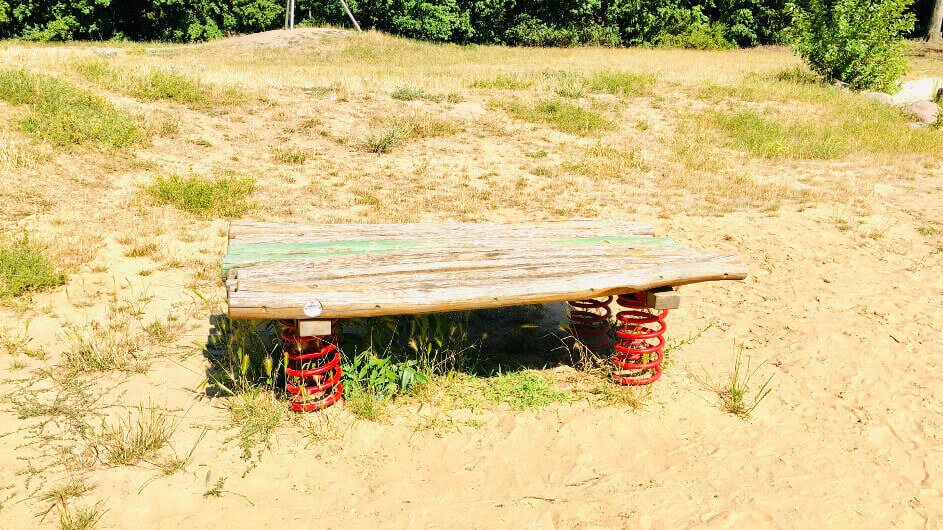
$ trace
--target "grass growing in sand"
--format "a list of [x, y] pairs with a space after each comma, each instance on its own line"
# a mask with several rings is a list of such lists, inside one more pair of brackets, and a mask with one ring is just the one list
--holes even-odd
[[628, 97], [634, 97], [652, 95], [656, 77], [651, 74], [644, 74], [621, 71], [602, 71], [595, 74], [584, 82], [587, 89], [596, 92], [603, 92]]
[[25, 293], [59, 286], [65, 283], [66, 278], [64, 273], [57, 270], [42, 250], [30, 244], [27, 234], [16, 237], [0, 237], [0, 300]]
[[221, 217], [230, 218], [239, 217], [253, 207], [247, 200], [255, 186], [255, 180], [248, 177], [225, 177], [214, 179], [209, 179], [193, 175], [185, 178], [172, 173], [171, 175], [157, 177], [145, 188], [146, 192], [160, 202], [166, 204], [171, 204], [180, 209], [202, 217]]
[[167, 444], [176, 427], [176, 425], [166, 411], [156, 407], [138, 407], [133, 415], [130, 410], [127, 417], [110, 424], [105, 424], [96, 438], [99, 456], [104, 462], [113, 465], [132, 465], [140, 461], [152, 458]]
[[122, 148], [138, 142], [144, 138], [144, 133], [132, 116], [115, 108], [102, 97], [50, 76], [32, 73], [25, 70], [1, 70], [0, 75], [0, 98], [14, 105], [29, 105], [29, 112], [18, 119], [20, 128], [26, 133], [59, 146], [67, 146], [88, 143], [116, 148]]
[[380, 132], [371, 133], [364, 138], [364, 145], [368, 151], [379, 154], [383, 154], [391, 152], [393, 148], [413, 138], [425, 138], [450, 135], [457, 132], [461, 129], [452, 122], [424, 113], [415, 113], [381, 120], [379, 121], [383, 128]]
[[236, 87], [219, 87], [204, 82], [192, 75], [171, 69], [156, 67], [135, 70], [131, 68], [123, 68], [104, 60], [88, 60], [74, 63], [71, 68], [87, 79], [107, 89], [129, 95], [139, 99], [149, 101], [166, 100], [178, 102], [197, 108], [203, 108], [220, 105], [234, 105], [243, 104], [248, 101], [247, 96]]
[[870, 101], [859, 94], [805, 77], [804, 71], [792, 69], [771, 75], [746, 77], [740, 84], [727, 85], [707, 84], [699, 92], [698, 96], [721, 108], [692, 116], [697, 128], [721, 132], [714, 142], [745, 151], [760, 158], [835, 159], [845, 157], [852, 153], [887, 154], [933, 154], [938, 157], [943, 150], [943, 131], [938, 128], [914, 128], [908, 125], [906, 118], [896, 109]]
[[537, 372], [527, 370], [500, 374], [488, 380], [484, 395], [486, 399], [495, 403], [507, 402], [512, 408], [519, 410], [542, 407], [554, 402], [567, 401], [571, 400], [573, 396], [569, 393], [555, 390], [547, 379]]
[[724, 379], [715, 380], [709, 376], [706, 371], [703, 377], [694, 377], [700, 384], [718, 396], [725, 411], [742, 418], [748, 418], [756, 408], [769, 394], [773, 390], [770, 386], [772, 375], [758, 387], [754, 387], [752, 381], [758, 371], [763, 365], [751, 368], [751, 362], [749, 358], [744, 361], [741, 347], [734, 356], [732, 369]]
[[564, 132], [582, 135], [595, 135], [614, 127], [613, 123], [596, 111], [588, 110], [578, 105], [563, 100], [553, 99], [542, 99], [532, 103], [515, 100], [499, 104], [512, 116], [519, 119], [535, 123], [544, 123]]

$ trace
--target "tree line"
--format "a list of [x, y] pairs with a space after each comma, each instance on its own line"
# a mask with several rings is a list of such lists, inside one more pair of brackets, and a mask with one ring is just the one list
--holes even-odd
[[[363, 28], [371, 28], [420, 39], [443, 42], [501, 44], [535, 46], [592, 44], [611, 46], [656, 45], [697, 48], [721, 48], [786, 42], [793, 6], [786, 0], [348, 0], [348, 4]], [[0, 37], [45, 40], [119, 40], [189, 42], [206, 40], [233, 34], [257, 32], [282, 27], [285, 14], [285, 0], [0, 0]], [[296, 19], [302, 23], [344, 25], [350, 24], [339, 0], [296, 0]], [[927, 34], [935, 0], [917, 0], [907, 8], [917, 16], [913, 34]]]

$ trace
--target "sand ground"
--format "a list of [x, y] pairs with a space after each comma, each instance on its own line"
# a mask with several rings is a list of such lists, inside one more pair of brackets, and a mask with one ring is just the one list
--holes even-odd
[[[600, 138], [582, 138], [496, 114], [492, 94], [466, 90], [464, 101], [445, 107], [428, 101], [396, 102], [387, 97], [409, 65], [377, 59], [359, 73], [340, 66], [315, 74], [287, 71], [253, 74], [243, 53], [272, 53], [256, 41], [243, 42], [228, 63], [221, 44], [182, 48], [169, 58], [134, 47], [115, 47], [116, 60], [183, 63], [213, 82], [256, 80], [265, 100], [219, 113], [172, 102], [149, 102], [95, 87], [117, 104], [145, 113], [175, 116], [180, 132], [128, 153], [49, 149], [49, 157], [4, 175], [3, 227], [30, 229], [69, 271], [66, 286], [0, 305], [0, 324], [48, 353], [44, 360], [0, 350], [0, 523], [5, 529], [56, 526], [60, 520], [43, 493], [80, 475], [95, 488], [68, 505], [100, 507], [102, 528], [261, 527], [313, 524], [323, 527], [597, 528], [756, 527], [940, 527], [943, 520], [943, 376], [934, 375], [943, 362], [943, 237], [917, 231], [943, 223], [943, 166], [938, 155], [854, 154], [833, 160], [764, 160], [734, 156], [723, 161], [764, 181], [825, 192], [808, 201], [750, 196], [732, 207], [718, 199], [677, 190], [655, 199], [650, 191], [680, 164], [669, 156], [677, 98], [642, 97], [620, 107], [627, 126]], [[686, 286], [681, 308], [670, 313], [670, 333], [676, 340], [704, 330], [698, 339], [672, 352], [665, 374], [640, 409], [582, 399], [519, 412], [504, 405], [458, 410], [417, 402], [397, 405], [379, 421], [362, 420], [339, 407], [329, 413], [337, 437], [314, 439], [290, 424], [278, 429], [260, 458], [243, 459], [225, 400], [206, 397], [202, 384], [207, 362], [201, 351], [225, 297], [215, 269], [225, 246], [225, 219], [202, 219], [148, 201], [139, 190], [154, 174], [250, 172], [257, 178], [256, 207], [245, 218], [302, 222], [440, 220], [529, 220], [588, 214], [645, 221], [701, 250], [738, 252], [752, 274], [747, 280]], [[22, 417], [23, 398], [49, 403], [76, 382], [86, 387], [107, 418], [119, 418], [136, 405], [157, 404], [175, 419], [174, 435], [160, 454], [190, 455], [184, 469], [165, 476], [153, 460], [118, 467], [97, 461], [94, 449], [71, 437], [67, 416]], [[65, 331], [89, 332], [89, 322], [113, 319], [115, 304], [134, 306], [131, 327], [175, 316], [172, 338], [141, 341], [150, 368], [144, 373], [111, 372], [60, 377], [56, 367], [71, 346]], [[648, 65], [668, 78], [686, 78], [706, 64], [737, 63], [738, 75], [796, 64], [787, 50], [737, 52], [612, 51], [614, 65]], [[534, 176], [527, 151], [547, 149], [547, 165], [562, 164], [601, 141], [634, 147], [653, 169], [634, 184], [614, 184], [564, 172]], [[459, 133], [413, 141], [385, 156], [355, 146], [384, 115], [405, 109], [432, 113], [463, 124]], [[725, 412], [703, 379], [724, 380], [738, 351], [758, 366], [754, 386], [771, 377], [771, 392], [746, 420]], [[3, 64], [55, 70], [74, 58], [95, 57], [98, 46], [37, 47], [5, 43], [0, 54]], [[305, 52], [297, 61], [317, 63], [323, 50], [350, 50], [366, 44], [333, 34], [278, 46]], [[434, 92], [464, 91], [461, 78], [429, 74], [441, 64], [412, 79]], [[579, 65], [605, 50], [558, 50], [553, 68]], [[286, 144], [311, 153], [301, 166], [273, 162], [272, 149]], [[485, 75], [506, 67], [501, 49], [477, 67]], [[148, 240], [158, 243], [153, 255], [129, 258], [127, 250]], [[15, 137], [15, 108], [1, 104], [6, 131]], [[939, 59], [915, 59], [919, 71], [943, 72]], [[528, 65], [544, 62], [551, 51], [520, 51]], [[578, 375], [571, 366], [546, 369], [564, 383]], [[328, 97], [298, 88], [341, 85]], [[85, 464], [64, 465], [63, 446]], [[726, 175], [727, 168], [677, 171]], [[409, 54], [438, 53], [426, 46]], [[205, 494], [221, 483], [219, 496]]]

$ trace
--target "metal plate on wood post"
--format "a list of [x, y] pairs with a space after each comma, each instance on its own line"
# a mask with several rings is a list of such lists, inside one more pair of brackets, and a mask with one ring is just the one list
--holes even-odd
[[660, 310], [676, 309], [680, 307], [680, 294], [671, 287], [655, 289], [646, 292], [646, 304], [653, 309]]
[[304, 337], [326, 336], [331, 335], [332, 329], [332, 320], [299, 320], [298, 327], [299, 336]]

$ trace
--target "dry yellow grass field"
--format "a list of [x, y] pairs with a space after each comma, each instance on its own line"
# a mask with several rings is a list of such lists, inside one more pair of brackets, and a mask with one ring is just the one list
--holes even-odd
[[[0, 42], [0, 265], [18, 248], [48, 258], [47, 288], [13, 295], [0, 284], [0, 527], [17, 528], [282, 526], [314, 523], [326, 527], [562, 527], [935, 527], [943, 516], [943, 378], [935, 374], [943, 359], [943, 127], [912, 128], [901, 115], [838, 88], [814, 82], [786, 48], [714, 51], [579, 48], [539, 49], [424, 44], [379, 34], [301, 28], [189, 46], [79, 43], [61, 46]], [[203, 348], [219, 330], [224, 307], [219, 265], [229, 218], [290, 222], [529, 221], [600, 216], [646, 222], [700, 250], [738, 252], [752, 273], [746, 281], [685, 287], [683, 306], [671, 314], [669, 367], [648, 394], [626, 392], [573, 363], [544, 362], [541, 352], [508, 385], [541, 389], [537, 400], [519, 400], [495, 379], [454, 372], [365, 414], [335, 406], [324, 414], [294, 415], [268, 392], [249, 390], [224, 398], [206, 392], [208, 361]], [[747, 400], [768, 380], [771, 391], [749, 415], [730, 413], [728, 385], [737, 359], [751, 363]], [[911, 77], [943, 76], [940, 51], [920, 48], [910, 55]], [[553, 332], [560, 308], [549, 307], [541, 317]]]

